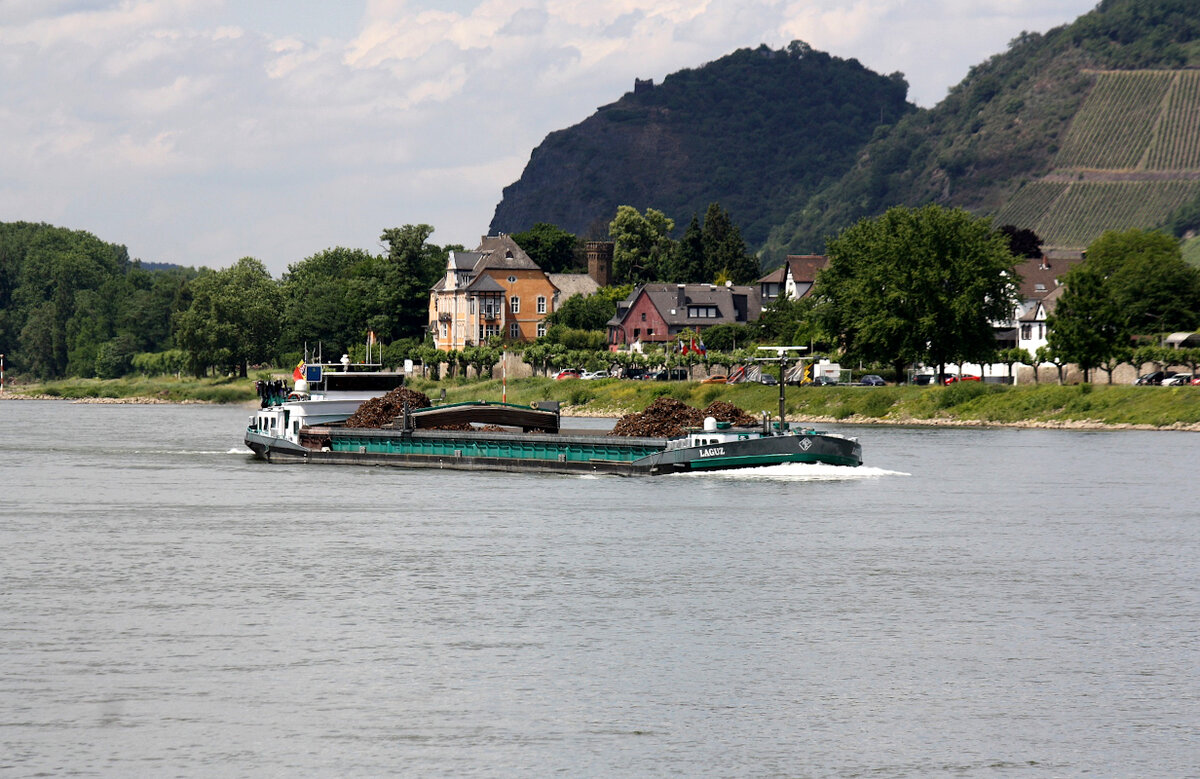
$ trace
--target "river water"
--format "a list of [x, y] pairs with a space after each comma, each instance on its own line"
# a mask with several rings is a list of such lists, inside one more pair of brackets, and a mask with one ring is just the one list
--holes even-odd
[[217, 406], [112, 406], [29, 401], [0, 402], [0, 774], [7, 776], [745, 776], [926, 777], [1197, 776], [1200, 772], [1200, 491], [1195, 474], [1200, 437], [1193, 433], [857, 428], [867, 462], [861, 470], [791, 466], [715, 475], [632, 479], [268, 464], [252, 461], [239, 440], [249, 409]]

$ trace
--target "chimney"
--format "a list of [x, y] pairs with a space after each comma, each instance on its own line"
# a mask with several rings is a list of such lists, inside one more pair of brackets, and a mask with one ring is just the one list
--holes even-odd
[[685, 307], [686, 302], [685, 285], [683, 284], [677, 284], [677, 307], [681, 309]]

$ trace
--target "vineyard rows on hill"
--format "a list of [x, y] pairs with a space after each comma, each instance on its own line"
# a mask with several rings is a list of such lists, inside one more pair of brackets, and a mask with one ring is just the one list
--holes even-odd
[[1177, 75], [1168, 98], [1166, 108], [1148, 153], [1146, 167], [1155, 170], [1200, 169], [1200, 71], [1180, 71]]
[[1162, 109], [1163, 100], [1175, 76], [1171, 71], [1131, 71], [1127, 72], [1108, 72], [1100, 74], [1095, 87], [1072, 122], [1056, 162], [1057, 168], [1116, 169], [1130, 169], [1136, 167], [1150, 143], [1152, 133]]
[[[1032, 226], [1047, 247], [1084, 248], [1106, 230], [1120, 230], [1162, 224], [1166, 215], [1200, 193], [1200, 181], [1174, 181], [1170, 182], [1088, 182], [1071, 184]], [[1022, 222], [1012, 222], [1023, 227]]]
[[1012, 197], [994, 219], [996, 225], [1015, 225], [1021, 227], [1030, 227], [1038, 223], [1045, 214], [1049, 212], [1055, 201], [1067, 188], [1067, 183], [1035, 181], [1027, 183]]

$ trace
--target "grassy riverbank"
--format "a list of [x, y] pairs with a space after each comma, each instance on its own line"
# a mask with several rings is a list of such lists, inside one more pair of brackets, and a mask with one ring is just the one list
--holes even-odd
[[165, 376], [151, 377], [131, 376], [126, 378], [109, 380], [93, 379], [68, 379], [39, 383], [22, 384], [6, 386], [4, 396], [88, 400], [137, 400], [143, 402], [159, 402], [178, 403], [187, 402], [232, 403], [249, 402], [256, 398], [253, 379], [229, 378], [204, 378]]
[[[1140, 387], [1124, 385], [1025, 385], [1014, 387], [967, 382], [949, 387], [787, 387], [786, 410], [791, 419], [869, 424], [921, 424], [944, 425], [981, 424], [1061, 427], [1122, 426], [1200, 430], [1200, 387]], [[778, 388], [754, 384], [707, 385], [694, 382], [590, 381], [533, 378], [508, 381], [508, 402], [522, 404], [545, 399], [562, 401], [571, 415], [616, 416], [643, 409], [657, 397], [667, 395], [701, 408], [718, 399], [732, 403], [756, 415], [763, 410], [775, 415], [778, 408]], [[8, 387], [5, 395], [94, 400], [135, 398], [143, 402], [200, 402], [233, 403], [254, 401], [253, 379], [201, 379], [166, 377], [132, 377], [116, 380], [79, 379]], [[501, 399], [501, 382], [455, 380], [439, 382], [416, 380], [411, 385], [437, 400], [445, 388], [447, 402]]]
[[[786, 406], [789, 418], [867, 424], [976, 424], [1081, 427], [1088, 426], [1130, 426], [1160, 428], [1200, 428], [1200, 387], [1139, 387], [1124, 385], [1025, 385], [1015, 387], [974, 383], [966, 383], [949, 387], [787, 387]], [[569, 406], [569, 412], [582, 415], [617, 415], [642, 409], [657, 397], [667, 395], [701, 408], [716, 400], [728, 401], [756, 415], [763, 410], [776, 414], [778, 407], [778, 388], [753, 384], [731, 385], [705, 385], [692, 382], [574, 381], [557, 382], [546, 379], [527, 379], [508, 383], [508, 402], [525, 403], [540, 399], [560, 400]], [[500, 398], [500, 382], [487, 381], [460, 385], [446, 382], [448, 402]], [[431, 383], [420, 388], [432, 397], [440, 391], [440, 385]]]

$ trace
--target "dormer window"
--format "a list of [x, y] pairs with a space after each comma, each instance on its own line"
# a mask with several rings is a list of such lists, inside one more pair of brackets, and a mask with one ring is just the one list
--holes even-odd
[[1046, 287], [1044, 283], [1035, 283], [1035, 291], [1046, 291]]

